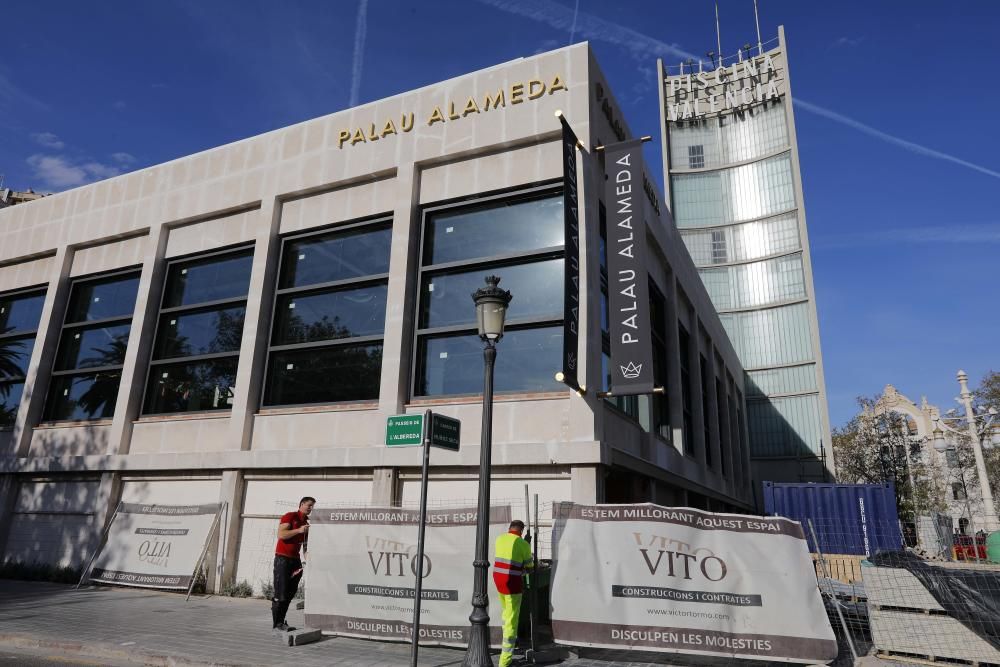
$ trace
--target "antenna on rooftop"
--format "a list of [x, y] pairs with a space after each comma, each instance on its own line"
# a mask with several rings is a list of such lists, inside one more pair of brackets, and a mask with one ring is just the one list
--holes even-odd
[[723, 53], [721, 47], [721, 36], [719, 18], [719, 14], [718, 1], [716, 0], [715, 5], [715, 14], [717, 38], [717, 52], [719, 56], [719, 67], [724, 67], [723, 58]]
[[758, 40], [758, 46], [759, 54], [762, 55], [763, 53], [762, 42], [761, 38], [759, 21], [757, 0], [753, 0], [754, 7], [755, 21]]

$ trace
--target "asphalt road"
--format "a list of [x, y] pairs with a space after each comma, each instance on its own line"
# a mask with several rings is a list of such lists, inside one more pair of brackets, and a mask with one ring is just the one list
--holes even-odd
[[69, 666], [90, 667], [129, 667], [144, 664], [140, 662], [132, 662], [110, 661], [105, 658], [92, 658], [75, 653], [65, 652], [49, 648], [27, 648], [6, 646], [0, 648], [0, 667], [65, 667]]

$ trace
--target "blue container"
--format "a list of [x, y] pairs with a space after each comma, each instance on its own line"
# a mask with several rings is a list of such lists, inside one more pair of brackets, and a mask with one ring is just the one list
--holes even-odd
[[816, 553], [816, 546], [810, 526], [810, 519], [823, 554], [847, 554], [871, 556], [880, 551], [902, 549], [903, 545], [893, 484], [848, 484], [763, 482], [765, 514], [782, 516], [801, 522], [809, 544], [810, 551]]

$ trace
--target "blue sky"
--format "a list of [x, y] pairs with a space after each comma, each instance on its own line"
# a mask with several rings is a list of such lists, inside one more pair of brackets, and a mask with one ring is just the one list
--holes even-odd
[[[0, 171], [9, 187], [56, 191], [164, 161], [519, 57], [589, 39], [634, 131], [656, 135], [658, 121], [655, 64], [658, 55], [671, 63], [715, 49], [714, 5], [707, 1], [492, 0], [287, 2], [47, 2], [7, 2], [7, 24], [0, 45]], [[963, 367], [976, 383], [997, 362], [1000, 228], [1000, 134], [995, 127], [1000, 90], [994, 83], [1000, 3], [983, 0], [818, 3], [789, 0], [759, 0], [762, 33], [766, 40], [785, 24], [796, 113], [832, 423], [841, 424], [853, 414], [855, 395], [876, 393], [889, 382], [917, 401], [922, 394], [947, 410], [956, 394], [955, 371]], [[720, 0], [723, 52], [730, 53], [755, 38], [752, 0]], [[649, 167], [659, 173], [658, 141], [646, 145]]]

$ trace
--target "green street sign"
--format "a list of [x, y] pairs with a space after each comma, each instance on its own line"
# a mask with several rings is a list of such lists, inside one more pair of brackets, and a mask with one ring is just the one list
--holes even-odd
[[460, 428], [461, 424], [460, 420], [435, 413], [436, 414], [432, 414], [431, 425], [431, 445], [437, 447], [454, 451], [459, 451], [460, 443]]
[[389, 416], [387, 420], [385, 445], [390, 447], [399, 446], [418, 446], [422, 444], [423, 432], [423, 422], [424, 416], [419, 414]]

